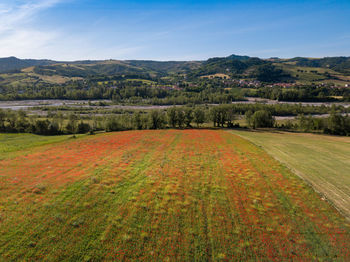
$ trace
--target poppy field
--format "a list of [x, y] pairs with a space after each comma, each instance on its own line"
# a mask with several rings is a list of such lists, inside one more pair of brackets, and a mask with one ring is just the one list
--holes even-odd
[[148, 130], [111, 133], [82, 137], [20, 150], [0, 160], [0, 261], [211, 261], [271, 261], [292, 260], [347, 261], [350, 256], [350, 224], [338, 211], [302, 180], [260, 148], [238, 136], [222, 130]]

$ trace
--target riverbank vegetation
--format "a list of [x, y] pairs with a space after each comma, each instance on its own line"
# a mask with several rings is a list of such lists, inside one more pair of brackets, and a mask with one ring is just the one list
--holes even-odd
[[[114, 111], [98, 111], [94, 114], [89, 111], [82, 114], [78, 111], [71, 111], [64, 107], [62, 111], [55, 108], [44, 115], [29, 114], [25, 111], [0, 110], [0, 132], [11, 133], [31, 133], [45, 135], [79, 134], [86, 133], [93, 133], [99, 131], [104, 131], [108, 132], [115, 131], [150, 129], [180, 128], [206, 127], [211, 126], [215, 128], [273, 128], [306, 132], [318, 132], [336, 135], [350, 135], [350, 118], [347, 114], [349, 109], [341, 106], [328, 107], [324, 106], [308, 106], [284, 104], [273, 105], [259, 104], [232, 104], [228, 105], [208, 106], [177, 106], [160, 109], [141, 110], [135, 109], [114, 109]], [[279, 122], [274, 119], [279, 116], [294, 116], [294, 118]], [[326, 114], [326, 117], [318, 117], [312, 116]]]

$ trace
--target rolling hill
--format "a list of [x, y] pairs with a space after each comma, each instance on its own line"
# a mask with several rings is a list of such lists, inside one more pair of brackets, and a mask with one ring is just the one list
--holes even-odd
[[146, 79], [181, 75], [186, 76], [190, 81], [208, 76], [222, 75], [223, 74], [229, 76], [226, 78], [256, 80], [264, 82], [292, 82], [304, 84], [319, 83], [336, 83], [342, 85], [350, 82], [350, 57], [333, 57], [317, 59], [309, 58], [301, 58], [283, 59], [275, 58], [267, 59], [245, 56], [232, 55], [227, 57], [221, 57], [211, 58], [205, 61], [165, 61], [125, 60], [83, 61], [63, 62], [48, 60], [18, 59], [14, 57], [4, 58], [0, 58], [0, 86], [28, 86], [35, 85], [39, 83], [43, 85], [62, 84], [72, 80], [86, 79], [92, 76], [109, 76], [136, 75]]
[[25, 59], [19, 59], [15, 57], [8, 57], [6, 58], [0, 58], [0, 73], [10, 73], [15, 71], [19, 71], [22, 69], [33, 66], [48, 65], [54, 64], [55, 62], [56, 61], [49, 60], [45, 60]]

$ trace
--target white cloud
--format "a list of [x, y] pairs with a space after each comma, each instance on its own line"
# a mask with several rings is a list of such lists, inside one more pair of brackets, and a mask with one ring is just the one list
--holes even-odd
[[103, 48], [95, 44], [102, 40], [96, 38], [93, 34], [83, 34], [79, 32], [73, 32], [65, 31], [63, 28], [59, 29], [53, 25], [49, 31], [46, 26], [45, 31], [38, 25], [37, 21], [41, 12], [54, 7], [59, 3], [73, 1], [75, 0], [3, 0], [0, 4], [0, 57], [15, 56], [22, 58], [43, 58], [68, 61], [69, 60], [94, 59], [126, 58], [144, 49], [139, 46], [130, 46], [123, 44], [110, 43]]
[[14, 1], [2, 3], [0, 6], [0, 46], [1, 44], [0, 53], [0, 57], [9, 56], [13, 55], [25, 58], [36, 56], [40, 56], [41, 51], [48, 45], [59, 37], [59, 33], [54, 31], [43, 31], [33, 25], [33, 23], [40, 12], [64, 1], [65, 0], [34, 0], [30, 1]]
[[0, 11], [2, 14], [0, 18], [0, 33], [7, 30], [13, 30], [17, 29], [19, 25], [24, 25], [32, 20], [35, 16], [37, 14], [41, 11], [51, 7], [63, 0], [38, 0], [34, 1], [26, 1], [23, 3], [19, 3], [15, 1], [11, 3], [5, 4], [0, 5]]

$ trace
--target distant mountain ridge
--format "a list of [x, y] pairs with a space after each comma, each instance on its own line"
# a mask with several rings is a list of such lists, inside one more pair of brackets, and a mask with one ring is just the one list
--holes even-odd
[[[121, 73], [125, 72], [126, 73], [139, 73], [145, 71], [154, 71], [158, 72], [167, 73], [170, 71], [175, 71], [190, 70], [195, 67], [201, 64], [201, 61], [163, 61], [141, 60], [90, 60], [72, 61], [68, 62], [64, 61], [57, 61], [44, 59], [40, 60], [32, 59], [21, 59], [14, 57], [7, 57], [5, 58], [0, 58], [0, 73], [10, 73], [22, 70], [22, 69], [35, 66], [36, 67], [40, 67], [41, 69], [50, 68], [50, 66], [65, 65], [105, 65], [104, 67], [106, 70], [106, 74]], [[102, 73], [100, 69], [95, 73]], [[114, 67], [115, 69], [110, 70], [110, 67]]]
[[[225, 74], [231, 77], [256, 79], [264, 82], [295, 81], [301, 78], [325, 79], [331, 77], [337, 78], [336, 74], [341, 74], [345, 76], [350, 76], [350, 57], [339, 57], [309, 58], [297, 57], [289, 59], [274, 58], [264, 59], [256, 57], [233, 55], [225, 57], [217, 57], [211, 58], [205, 61], [163, 61], [141, 60], [87, 60], [66, 62], [64, 61], [56, 61], [45, 59], [38, 60], [34, 59], [21, 59], [14, 57], [0, 58], [0, 73], [24, 73], [23, 69], [30, 68], [24, 72], [34, 74], [44, 76], [76, 77], [83, 78], [95, 75], [103, 75], [107, 76], [118, 75], [126, 75], [133, 74], [148, 77], [162, 77], [172, 74], [186, 74], [189, 78], [203, 77], [218, 74]], [[319, 68], [324, 71], [316, 72], [311, 68]]]
[[56, 63], [55, 61], [44, 59], [40, 60], [32, 59], [19, 59], [15, 57], [8, 57], [4, 58], [0, 58], [0, 73], [5, 73], [13, 71], [20, 70], [27, 67], [43, 65], [50, 65]]

